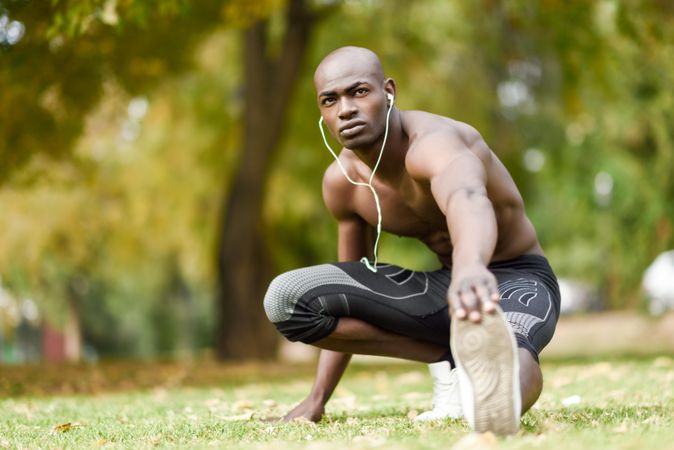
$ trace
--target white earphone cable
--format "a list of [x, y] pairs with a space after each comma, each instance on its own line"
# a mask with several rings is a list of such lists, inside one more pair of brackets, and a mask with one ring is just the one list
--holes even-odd
[[365, 256], [360, 260], [372, 272], [377, 272], [378, 252], [378, 247], [381, 234], [382, 216], [379, 198], [372, 184], [376, 172], [381, 160], [387, 139], [389, 128], [389, 120], [390, 114], [393, 108], [394, 98], [390, 96], [391, 103], [387, 112], [386, 119], [385, 130], [382, 145], [377, 160], [370, 177], [368, 183], [354, 181], [347, 173], [338, 156], [329, 145], [323, 127], [323, 118], [319, 118], [319, 128], [325, 145], [335, 159], [343, 174], [349, 182], [355, 185], [368, 187], [372, 193], [374, 198], [378, 216], [377, 227], [377, 235], [374, 246], [374, 260], [372, 264]]

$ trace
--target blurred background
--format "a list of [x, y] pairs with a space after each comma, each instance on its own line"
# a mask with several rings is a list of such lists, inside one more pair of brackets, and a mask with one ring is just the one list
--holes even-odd
[[[627, 340], [653, 334], [660, 316], [674, 307], [674, 252], [674, 196], [674, 3], [668, 0], [475, 0], [219, 0], [52, 0], [0, 0], [0, 364], [42, 361], [94, 361], [104, 358], [192, 358], [210, 354], [224, 360], [276, 358], [281, 341], [262, 310], [262, 299], [270, 278], [283, 270], [336, 260], [336, 225], [321, 202], [321, 177], [331, 158], [321, 142], [312, 76], [316, 64], [330, 51], [342, 45], [368, 46], [380, 55], [386, 72], [398, 82], [397, 105], [403, 109], [423, 109], [474, 125], [515, 177], [546, 253], [561, 280], [565, 314], [583, 313], [589, 328], [599, 328], [590, 311], [603, 311], [610, 323], [602, 338], [609, 341], [626, 332], [617, 316], [642, 328]], [[439, 266], [432, 254], [416, 241], [385, 236], [379, 258], [420, 270]]]

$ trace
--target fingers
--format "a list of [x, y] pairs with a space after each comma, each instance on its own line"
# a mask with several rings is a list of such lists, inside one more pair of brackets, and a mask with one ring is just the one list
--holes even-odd
[[471, 284], [466, 284], [455, 289], [450, 288], [449, 296], [450, 310], [455, 318], [462, 320], [469, 319], [467, 320], [478, 323], [481, 319], [481, 305], [479, 296], [477, 292]]
[[448, 299], [451, 315], [457, 319], [462, 320], [467, 319], [475, 323], [479, 323], [482, 318], [482, 313], [493, 314], [496, 309], [496, 303], [500, 298], [495, 279], [482, 278], [478, 279], [456, 280], [460, 282], [451, 284], [448, 294]]
[[468, 319], [473, 322], [478, 322], [481, 320], [480, 309], [479, 297], [477, 296], [473, 286], [468, 285], [463, 287], [465, 288], [460, 292], [460, 296], [462, 303], [465, 307], [468, 313]]
[[452, 289], [451, 288], [448, 294], [448, 298], [450, 310], [450, 314], [458, 319], [462, 320], [466, 319], [468, 313], [464, 307], [463, 308], [462, 302], [457, 292]]
[[497, 288], [495, 283], [490, 283], [488, 280], [485, 284], [476, 286], [476, 291], [480, 300], [482, 306], [482, 310], [486, 313], [494, 313], [496, 309], [496, 304], [500, 299], [500, 295]]
[[475, 287], [475, 290], [482, 306], [482, 310], [486, 313], [491, 313], [495, 309], [489, 292], [488, 285], [482, 284]]

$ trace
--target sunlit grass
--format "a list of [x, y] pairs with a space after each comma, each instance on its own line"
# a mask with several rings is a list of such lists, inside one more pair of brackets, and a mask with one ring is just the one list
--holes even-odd
[[[41, 382], [32, 371], [22, 391], [31, 394], [0, 400], [0, 447], [17, 448], [204, 448], [263, 448], [294, 449], [409, 448], [413, 449], [476, 448], [477, 444], [488, 447], [569, 449], [574, 448], [674, 448], [674, 359], [666, 357], [543, 363], [546, 386], [538, 404], [523, 420], [522, 430], [517, 436], [504, 439], [479, 438], [477, 443], [465, 439], [469, 428], [460, 420], [415, 425], [410, 418], [431, 404], [430, 381], [423, 364], [352, 366], [328, 406], [326, 418], [318, 425], [299, 422], [285, 424], [261, 420], [280, 416], [307, 393], [312, 380], [312, 367], [246, 366], [235, 368], [207, 364], [200, 366], [112, 364], [98, 369], [98, 387], [92, 389], [91, 368], [69, 369], [59, 368], [41, 369], [43, 381], [51, 379], [53, 385], [74, 383], [64, 377], [81, 376], [80, 394], [50, 396], [46, 389], [34, 390], [29, 384]], [[127, 391], [106, 379], [106, 374], [121, 382], [126, 371], [128, 375]], [[16, 368], [10, 377], [18, 384]]]

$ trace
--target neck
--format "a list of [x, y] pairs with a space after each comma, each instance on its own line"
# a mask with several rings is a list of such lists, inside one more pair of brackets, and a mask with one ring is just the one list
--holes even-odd
[[[404, 161], [408, 146], [408, 140], [402, 126], [402, 120], [401, 111], [394, 107], [389, 119], [389, 128], [388, 135], [385, 146], [383, 150], [383, 155], [376, 172], [376, 178], [385, 179], [397, 179], [404, 170]], [[352, 150], [370, 169], [374, 169], [376, 163], [382, 149], [382, 145], [384, 138], [384, 133], [380, 138], [368, 148], [364, 149]]]

